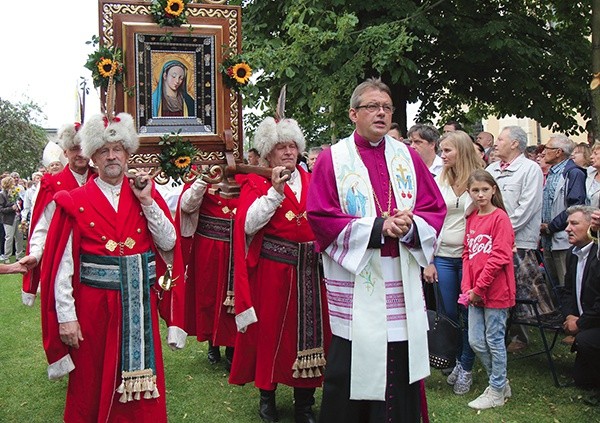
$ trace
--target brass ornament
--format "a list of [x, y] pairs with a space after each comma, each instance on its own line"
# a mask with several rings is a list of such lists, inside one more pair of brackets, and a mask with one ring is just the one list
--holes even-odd
[[168, 264], [166, 269], [165, 274], [158, 279], [158, 283], [161, 288], [165, 291], [169, 291], [170, 290], [177, 285], [174, 283], [177, 278], [173, 279], [172, 276], [172, 265]]

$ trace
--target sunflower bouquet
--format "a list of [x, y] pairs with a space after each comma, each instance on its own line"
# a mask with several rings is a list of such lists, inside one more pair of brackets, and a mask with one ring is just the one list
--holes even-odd
[[97, 50], [89, 55], [84, 67], [90, 70], [92, 74], [93, 83], [95, 87], [107, 88], [110, 77], [112, 76], [115, 82], [122, 83], [124, 78], [125, 67], [122, 61], [122, 53], [120, 49], [116, 47], [110, 48], [103, 46], [98, 46], [99, 42], [99, 38], [95, 35], [91, 41], [86, 42], [86, 44], [92, 44], [95, 48], [97, 45]]
[[226, 86], [239, 92], [241, 88], [246, 86], [252, 74], [252, 69], [242, 55], [234, 54], [226, 54], [224, 59], [220, 67], [221, 74], [223, 75], [224, 82]]
[[187, 23], [186, 7], [190, 0], [153, 0], [150, 10], [156, 22], [161, 27], [178, 27], [186, 23]]
[[162, 136], [159, 145], [161, 149], [159, 156], [160, 166], [165, 175], [173, 179], [175, 185], [180, 185], [182, 178], [191, 171], [192, 161], [197, 152], [196, 148], [188, 141], [183, 141], [182, 137], [177, 133], [166, 134]]

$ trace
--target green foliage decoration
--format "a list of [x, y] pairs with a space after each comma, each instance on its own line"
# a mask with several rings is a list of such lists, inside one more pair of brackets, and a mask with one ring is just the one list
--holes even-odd
[[180, 134], [180, 130], [169, 134], [164, 134], [159, 142], [160, 150], [159, 159], [160, 167], [165, 174], [174, 180], [173, 185], [180, 185], [184, 176], [188, 174], [191, 170], [194, 157], [197, 153], [197, 149], [188, 141], [184, 141]]

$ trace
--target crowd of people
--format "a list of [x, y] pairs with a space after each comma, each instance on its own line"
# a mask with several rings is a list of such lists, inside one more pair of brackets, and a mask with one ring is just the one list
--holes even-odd
[[[183, 187], [173, 214], [146, 172], [129, 177], [126, 162], [140, 145], [131, 115], [95, 115], [82, 124], [66, 124], [44, 154], [45, 166], [31, 176], [31, 186], [11, 174], [2, 178], [0, 200], [5, 233], [3, 261], [15, 250], [15, 262], [0, 268], [0, 273], [24, 273], [22, 301], [29, 306], [40, 296], [43, 335], [50, 380], [69, 375], [64, 420], [68, 422], [99, 421], [167, 421], [159, 316], [167, 322], [167, 344], [173, 349], [183, 348], [189, 335], [208, 344], [207, 360], [214, 365], [225, 358], [230, 384], [253, 384], [259, 390], [258, 417], [267, 423], [279, 421], [276, 393], [279, 383], [293, 388], [295, 422], [315, 423], [315, 389], [323, 387], [319, 422], [429, 422], [424, 379], [430, 375], [427, 340], [427, 287], [437, 283], [446, 314], [462, 327], [455, 366], [444, 370], [455, 395], [467, 395], [472, 387], [476, 359], [486, 371], [489, 386], [467, 404], [476, 411], [503, 406], [512, 393], [506, 355], [528, 348], [527, 330], [507, 323], [517, 296], [548, 275], [549, 287], [561, 287], [559, 300], [550, 295], [541, 299], [564, 313], [565, 340], [576, 353], [573, 368], [574, 383], [597, 396], [600, 389], [600, 284], [597, 279], [600, 181], [600, 144], [577, 146], [564, 135], [553, 135], [541, 150], [528, 151], [527, 134], [517, 126], [505, 127], [497, 136], [485, 131], [471, 138], [457, 122], [447, 122], [441, 131], [429, 124], [414, 124], [404, 138], [399, 126], [392, 123], [393, 105], [389, 88], [378, 79], [369, 79], [354, 88], [348, 113], [355, 131], [333, 145], [306, 148], [304, 133], [295, 119], [266, 117], [259, 126], [247, 156], [250, 165], [268, 167], [268, 173], [235, 176], [242, 189], [238, 199], [222, 198], [201, 177]], [[25, 252], [22, 244], [24, 232], [29, 235]]]

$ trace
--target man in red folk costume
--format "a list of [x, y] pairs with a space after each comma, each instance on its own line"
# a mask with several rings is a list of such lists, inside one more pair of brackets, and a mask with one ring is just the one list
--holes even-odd
[[[89, 165], [89, 158], [83, 155], [81, 148], [81, 140], [78, 132], [80, 127], [79, 123], [65, 124], [58, 132], [58, 142], [61, 147], [55, 146], [68, 161], [68, 165], [61, 171], [54, 174], [46, 173], [41, 180], [38, 192], [32, 212], [28, 244], [25, 257], [19, 261], [32, 270], [23, 276], [22, 300], [25, 305], [32, 306], [39, 286], [41, 261], [48, 229], [56, 207], [53, 198], [56, 192], [64, 190], [70, 191], [84, 184], [95, 174]], [[55, 157], [49, 160], [59, 161], [59, 157]]]
[[194, 183], [186, 186], [181, 196], [177, 220], [181, 231], [183, 256], [187, 266], [186, 301], [186, 320], [185, 330], [191, 335], [196, 335], [198, 342], [208, 341], [208, 359], [211, 364], [216, 364], [221, 358], [219, 346], [225, 346], [226, 363], [227, 369], [231, 367], [236, 336], [237, 332], [235, 323], [233, 301], [233, 251], [232, 247], [233, 223], [237, 206], [237, 199], [226, 199], [210, 192], [210, 186], [199, 177]]
[[[180, 291], [184, 288], [180, 250], [176, 243], [176, 231], [167, 206], [145, 173], [140, 173], [141, 180], [148, 183], [140, 190], [125, 175], [128, 157], [137, 150], [139, 143], [131, 115], [122, 113], [115, 117], [97, 115], [86, 121], [81, 130], [82, 152], [93, 160], [99, 176], [73, 191], [61, 191], [55, 195], [56, 210], [49, 229], [42, 278], [42, 323], [44, 346], [49, 363], [48, 374], [51, 380], [70, 374], [64, 416], [64, 422], [166, 422], [165, 386], [158, 316], [158, 311], [167, 321], [169, 347], [178, 348], [184, 347], [187, 334], [183, 330], [183, 308]], [[168, 268], [173, 277], [156, 280]]]
[[306, 220], [306, 204], [310, 174], [296, 165], [298, 156], [305, 148], [305, 139], [296, 121], [291, 119], [275, 120], [269, 116], [259, 126], [256, 132], [254, 145], [273, 170], [270, 180], [257, 175], [249, 175], [242, 185], [235, 225], [234, 242], [235, 266], [235, 299], [236, 321], [239, 331], [230, 379], [231, 384], [243, 384], [253, 381], [260, 390], [259, 415], [265, 422], [278, 421], [274, 392], [279, 382], [294, 388], [295, 422], [317, 422], [312, 410], [315, 388], [322, 385], [322, 373], [325, 362], [325, 344], [330, 338], [324, 289], [319, 268], [319, 257], [314, 248], [315, 237]]

